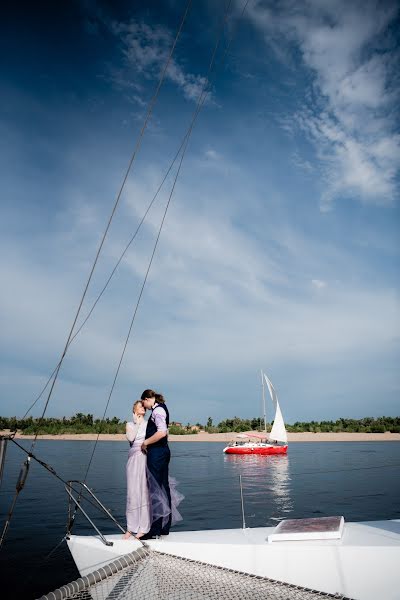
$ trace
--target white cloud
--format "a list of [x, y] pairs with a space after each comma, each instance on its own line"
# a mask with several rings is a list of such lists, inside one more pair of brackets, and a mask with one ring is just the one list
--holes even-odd
[[[320, 244], [301, 236], [286, 225], [270, 222], [264, 229], [270, 246], [276, 244], [278, 260], [272, 258], [268, 249], [214, 210], [211, 202], [201, 209], [183, 204], [188, 190], [181, 190], [167, 221], [168, 225], [163, 233], [147, 293], [156, 304], [161, 297], [167, 312], [161, 326], [153, 307], [152, 316], [153, 347], [159, 333], [156, 353], [159, 361], [164, 364], [165, 373], [172, 372], [176, 363], [190, 372], [196, 364], [202, 370], [212, 369], [217, 364], [222, 368], [233, 369], [257, 363], [257, 356], [264, 356], [270, 364], [284, 360], [329, 361], [364, 347], [369, 338], [371, 351], [391, 343], [396, 320], [397, 302], [392, 292], [350, 283], [357, 266], [344, 250], [333, 250], [327, 242]], [[312, 290], [321, 291], [327, 287], [327, 279], [310, 278], [312, 289], [296, 273], [300, 264], [302, 274], [316, 269], [330, 270], [330, 294], [313, 295]], [[155, 236], [157, 219], [153, 219], [145, 227]], [[137, 258], [126, 264], [138, 273]], [[141, 213], [137, 200], [131, 207], [136, 216]], [[371, 320], [370, 314], [380, 314], [377, 321]], [[337, 269], [341, 270], [341, 282], [337, 281]], [[266, 341], [273, 340], [273, 346]]]
[[311, 282], [313, 286], [319, 290], [325, 288], [327, 284], [326, 283], [325, 281], [318, 279], [312, 279]]
[[186, 98], [197, 102], [206, 86], [206, 80], [204, 77], [185, 72], [175, 61], [172, 61], [168, 67], [167, 74], [170, 80], [177, 84], [183, 91]]
[[[310, 161], [306, 160], [307, 159], [302, 158], [298, 152], [294, 152], [292, 156], [292, 163], [297, 167], [308, 173], [314, 172], [314, 168]], [[287, 127], [284, 123], [284, 127], [286, 128]]]
[[296, 116], [297, 121], [315, 144], [321, 165], [323, 192], [321, 200], [321, 210], [329, 210], [336, 199], [349, 197], [373, 204], [386, 205], [393, 204], [398, 192], [397, 176], [400, 165], [400, 141], [393, 115], [399, 96], [399, 82], [395, 72], [399, 52], [394, 49], [387, 28], [393, 21], [397, 13], [396, 3], [390, 2], [378, 4], [372, 2], [347, 2], [341, 0], [325, 3], [315, 1], [296, 3], [287, 0], [271, 8], [263, 3], [257, 3], [249, 7], [248, 13], [252, 23], [265, 34], [266, 43], [275, 48], [277, 38], [292, 43], [299, 48], [304, 63], [314, 75], [314, 89], [319, 100], [299, 110]]
[[221, 155], [214, 149], [210, 148], [205, 151], [205, 157], [210, 160], [215, 161], [217, 161], [221, 159]]
[[[173, 42], [173, 38], [169, 30], [162, 26], [154, 26], [141, 22], [132, 21], [128, 23], [113, 23], [112, 28], [113, 33], [121, 38], [123, 46], [123, 53], [127, 67], [124, 72], [115, 72], [115, 82], [119, 85], [131, 86], [132, 70], [136, 76], [141, 73], [146, 79], [159, 78], [168, 58]], [[204, 77], [188, 72], [181, 66], [176, 58], [172, 57], [167, 69], [166, 77], [180, 88], [186, 98], [196, 102], [199, 98], [207, 81]]]

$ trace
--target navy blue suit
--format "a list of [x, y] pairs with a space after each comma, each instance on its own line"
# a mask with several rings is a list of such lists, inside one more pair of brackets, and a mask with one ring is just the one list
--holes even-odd
[[[168, 478], [169, 474], [170, 450], [168, 444], [168, 438], [166, 436], [157, 442], [147, 446], [147, 466], [150, 472], [154, 477], [159, 485], [164, 488], [168, 497], [169, 505], [171, 508], [171, 496]], [[148, 536], [164, 535], [168, 535], [171, 524], [171, 513], [168, 520], [163, 528], [162, 517], [152, 523]], [[147, 424], [145, 439], [147, 439], [157, 432], [157, 427], [152, 417], [150, 417]], [[164, 409], [166, 416], [166, 423], [168, 428], [169, 422], [169, 413], [165, 403], [161, 403], [156, 406]]]

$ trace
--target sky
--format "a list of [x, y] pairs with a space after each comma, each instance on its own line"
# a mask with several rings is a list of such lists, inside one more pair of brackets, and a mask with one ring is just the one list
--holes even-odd
[[[79, 411], [101, 416], [110, 397], [107, 415], [128, 419], [134, 402], [147, 387], [164, 393], [173, 421], [196, 423], [233, 417], [252, 418], [261, 415], [261, 368], [274, 383], [286, 422], [399, 414], [400, 384], [399, 223], [399, 5], [393, 1], [325, 0], [222, 2], [192, 0], [83, 303], [77, 328], [84, 320], [145, 213], [181, 145], [206, 84], [209, 91], [192, 131], [114, 389], [113, 381], [177, 169], [177, 161], [92, 315], [69, 347], [48, 405], [46, 416], [70, 416]], [[1, 21], [1, 101], [0, 124], [1, 174], [0, 415], [22, 417], [40, 393], [61, 356], [111, 211], [187, 6], [187, 0], [148, 1], [144, 2], [77, 0], [55, 2], [38, 0], [5, 7]], [[45, 392], [29, 413], [39, 417], [48, 396]], [[216, 58], [210, 71], [212, 55], [217, 43]]]

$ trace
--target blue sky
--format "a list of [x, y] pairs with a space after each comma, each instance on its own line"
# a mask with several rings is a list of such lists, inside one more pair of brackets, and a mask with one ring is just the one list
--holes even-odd
[[[395, 2], [346, 1], [262, 2], [250, 0], [242, 17], [243, 2], [232, 1], [210, 92], [191, 138], [108, 414], [128, 418], [131, 404], [147, 386], [164, 392], [174, 419], [187, 422], [260, 414], [260, 368], [264, 369], [276, 387], [286, 421], [389, 415], [399, 413], [399, 145], [398, 7]], [[0, 386], [1, 414], [22, 416], [36, 398], [61, 354], [111, 208], [180, 21], [186, 2], [75, 2], [20, 3], [3, 14], [0, 40], [2, 57], [0, 133], [1, 155], [1, 292]], [[84, 318], [146, 210], [186, 132], [204, 82], [224, 12], [223, 3], [195, 0], [191, 7], [150, 122], [101, 255], [79, 322]], [[48, 416], [71, 415], [78, 411], [102, 415], [172, 181], [170, 177], [90, 320], [70, 347], [48, 408]], [[224, 61], [222, 49], [232, 35], [233, 41]], [[31, 411], [35, 417], [42, 411], [43, 399]]]

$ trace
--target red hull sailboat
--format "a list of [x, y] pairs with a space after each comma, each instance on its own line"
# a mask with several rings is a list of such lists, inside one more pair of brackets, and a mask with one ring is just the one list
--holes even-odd
[[241, 444], [236, 445], [232, 444], [223, 449], [224, 453], [229, 454], [249, 455], [251, 454], [264, 455], [287, 454], [288, 445], [277, 446], [279, 445], [270, 444], [266, 442], [253, 442], [249, 441]]
[[[267, 455], [286, 454], [288, 449], [287, 434], [282, 414], [274, 387], [268, 377], [261, 371], [264, 411], [264, 426], [265, 432], [262, 434], [239, 434], [234, 441], [224, 448], [223, 452], [227, 454], [252, 455]], [[265, 389], [265, 384], [267, 385], [272, 402], [275, 408], [275, 416], [271, 432], [267, 435], [266, 426]]]

